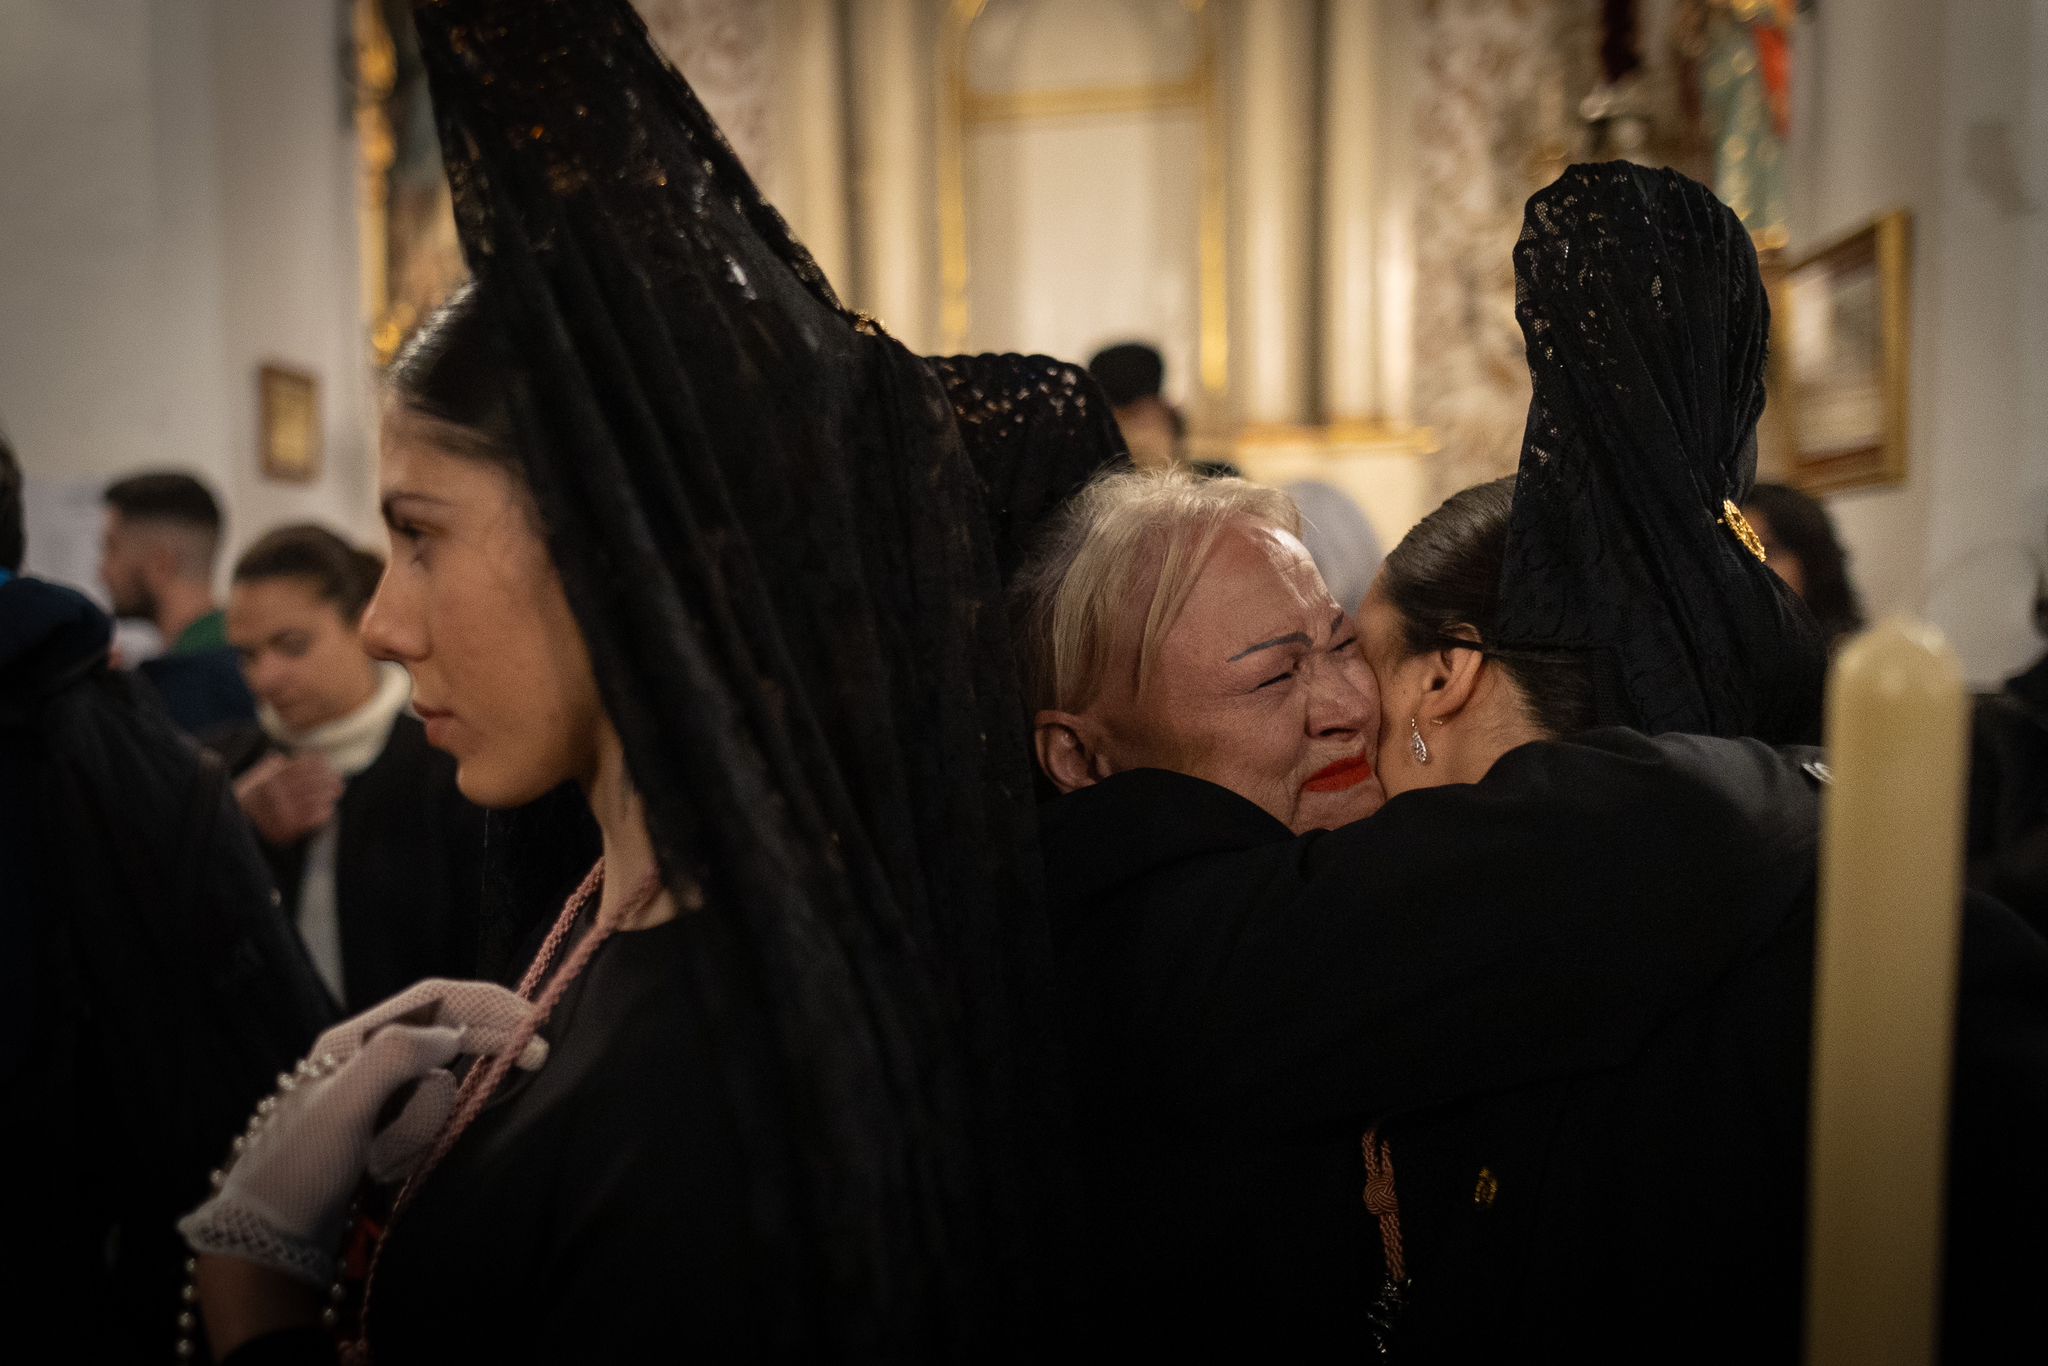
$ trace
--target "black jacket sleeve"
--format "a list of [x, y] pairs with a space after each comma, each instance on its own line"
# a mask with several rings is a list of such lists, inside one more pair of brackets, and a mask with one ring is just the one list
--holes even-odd
[[[1321, 835], [1223, 844], [1222, 852], [1165, 859], [1126, 878], [1099, 870], [1095, 904], [1074, 914], [1057, 865], [1052, 870], [1081, 1084], [1121, 1092], [1116, 1104], [1218, 1132], [1283, 1131], [1341, 1114], [1385, 1114], [1613, 1064], [1631, 1055], [1656, 1025], [1811, 907], [1818, 799], [1794, 760], [1755, 743], [1614, 735], [1594, 744], [1533, 744], [1506, 756], [1484, 782], [1405, 793], [1372, 819]], [[1129, 774], [1100, 787], [1143, 776], [1173, 793], [1138, 794], [1140, 805], [1168, 806], [1183, 828], [1210, 820], [1188, 786], [1222, 792], [1181, 775]], [[1145, 823], [1138, 813], [1096, 809], [1087, 822], [1113, 834], [1085, 857], [1112, 869]], [[1075, 852], [1055, 820], [1048, 842], [1054, 861]]]

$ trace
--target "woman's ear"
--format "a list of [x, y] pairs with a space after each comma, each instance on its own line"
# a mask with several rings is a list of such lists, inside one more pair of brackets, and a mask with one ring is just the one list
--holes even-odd
[[1063, 794], [1092, 785], [1108, 774], [1095, 750], [1094, 728], [1085, 717], [1057, 710], [1041, 710], [1034, 717], [1034, 746], [1039, 765], [1050, 781]]
[[1480, 648], [1477, 633], [1463, 626], [1452, 628], [1451, 634], [1460, 639], [1471, 639], [1472, 646], [1444, 646], [1432, 653], [1429, 674], [1418, 710], [1419, 718], [1435, 724], [1446, 724], [1471, 704], [1488, 661]]

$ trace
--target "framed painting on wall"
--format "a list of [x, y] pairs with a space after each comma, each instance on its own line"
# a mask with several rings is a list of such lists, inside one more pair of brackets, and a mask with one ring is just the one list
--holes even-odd
[[271, 479], [307, 483], [319, 477], [322, 450], [317, 381], [311, 373], [267, 364], [259, 369], [259, 452], [262, 472]]
[[1904, 481], [1907, 465], [1908, 282], [1910, 267], [1910, 215], [1904, 210], [1889, 213], [1838, 240], [1796, 259], [1785, 272], [1774, 298], [1776, 353], [1774, 399], [1787, 407], [1791, 447], [1784, 474], [1794, 484], [1811, 492]]

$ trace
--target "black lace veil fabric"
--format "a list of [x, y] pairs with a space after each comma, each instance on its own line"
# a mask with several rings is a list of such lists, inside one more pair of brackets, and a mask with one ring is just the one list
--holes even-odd
[[1517, 305], [1535, 388], [1516, 483], [1494, 641], [1502, 649], [1590, 653], [1602, 720], [1641, 729], [1805, 742], [1818, 740], [1825, 649], [1807, 611], [1744, 540], [1738, 508], [1755, 480], [1757, 423], [1763, 409], [1769, 306], [1751, 240], [1736, 215], [1703, 186], [1675, 172], [1618, 162], [1575, 166], [1530, 199], [1514, 256]]
[[[700, 993], [723, 1028], [773, 1041], [774, 1070], [732, 1066], [722, 1088], [757, 1160], [748, 1181], [788, 1347], [838, 1359], [1007, 1356], [1044, 1328], [1048, 1263], [1066, 1206], [1063, 1112], [1050, 1041], [1028, 1029], [1047, 970], [1029, 761], [998, 573], [1019, 535], [1082, 471], [1027, 458], [1053, 436], [1108, 421], [1093, 389], [1045, 361], [987, 357], [928, 363], [847, 311], [623, 0], [418, 0], [416, 16], [462, 240], [481, 304], [503, 337], [526, 469], [666, 871], [702, 887], [721, 953], [682, 965], [677, 989]], [[976, 398], [959, 426], [948, 393]]]
[[986, 354], [932, 358], [930, 363], [946, 389], [962, 439], [984, 487], [995, 555], [1006, 582], [1030, 552], [1035, 535], [1048, 516], [1101, 470], [1128, 462], [1128, 453], [1109, 404], [1095, 379], [1083, 367], [1039, 355]]

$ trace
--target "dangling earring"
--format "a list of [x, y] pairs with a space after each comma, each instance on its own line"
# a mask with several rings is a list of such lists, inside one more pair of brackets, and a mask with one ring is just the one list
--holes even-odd
[[1420, 731], [1415, 718], [1411, 717], [1411, 751], [1417, 765], [1427, 765], [1430, 761], [1430, 750]]

